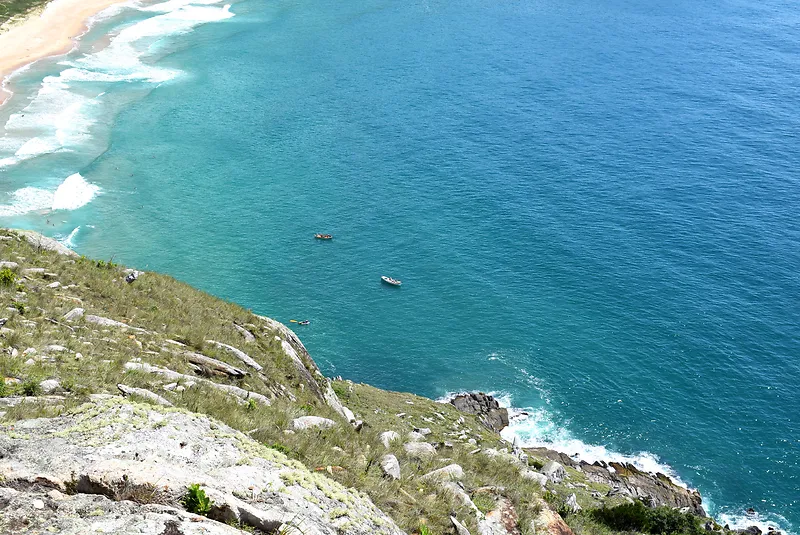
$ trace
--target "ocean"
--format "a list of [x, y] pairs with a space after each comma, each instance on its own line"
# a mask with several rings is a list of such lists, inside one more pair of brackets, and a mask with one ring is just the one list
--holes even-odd
[[[74, 52], [27, 67], [8, 83], [15, 94], [0, 112], [0, 225], [32, 228], [56, 237], [83, 254], [165, 273], [293, 326], [326, 374], [436, 398], [467, 389], [494, 392], [518, 415], [504, 434], [530, 445], [549, 445], [585, 459], [621, 459], [670, 474], [702, 493], [708, 511], [732, 526], [760, 525], [800, 534], [800, 222], [800, 10], [784, 0], [718, 0], [658, 2], [643, 0], [519, 0], [515, 1], [367, 0], [354, 4], [335, 2], [156, 0], [116, 7], [97, 18]], [[400, 289], [381, 284], [381, 274], [403, 280]], [[331, 242], [313, 239], [317, 232], [333, 234]]]

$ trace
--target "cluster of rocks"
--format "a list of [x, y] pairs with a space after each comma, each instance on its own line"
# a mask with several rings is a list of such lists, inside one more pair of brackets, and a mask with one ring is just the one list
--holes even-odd
[[498, 433], [503, 429], [509, 425], [508, 411], [500, 406], [499, 402], [490, 395], [480, 392], [460, 394], [451, 399], [449, 402], [462, 412], [476, 415], [483, 424], [490, 430]]
[[667, 475], [659, 473], [655, 474], [643, 471], [628, 463], [607, 462], [599, 461], [592, 464], [574, 459], [563, 453], [544, 448], [532, 448], [527, 451], [535, 455], [581, 471], [590, 481], [610, 486], [609, 496], [620, 495], [641, 501], [650, 507], [667, 506], [679, 509], [703, 517], [707, 516], [702, 504], [702, 499], [698, 491], [677, 485]]
[[[498, 487], [481, 487], [467, 491], [462, 482], [465, 478], [465, 471], [459, 464], [451, 463], [417, 477], [417, 480], [431, 483], [441, 488], [469, 509], [475, 517], [479, 535], [519, 535], [518, 516], [512, 503], [505, 495], [505, 489]], [[406, 458], [412, 462], [429, 461], [438, 455], [441, 449], [453, 448], [453, 444], [425, 442], [432, 430], [425, 428], [416, 428], [404, 436], [393, 430], [381, 432], [377, 438], [386, 449], [392, 449], [395, 443], [402, 442], [402, 449]], [[482, 455], [512, 464], [518, 469], [521, 477], [537, 482], [543, 489], [548, 482], [559, 483], [567, 476], [564, 467], [555, 462], [549, 462], [538, 472], [528, 466], [527, 455], [518, 448], [512, 448], [512, 452], [490, 448], [476, 448], [471, 454]], [[542, 502], [542, 513], [537, 520], [539, 526], [545, 526], [548, 532], [565, 535], [572, 533], [557, 514], [548, 516], [549, 508]], [[394, 453], [385, 453], [380, 460], [380, 468], [387, 479], [398, 480], [404, 477], [401, 462]], [[494, 507], [485, 514], [474, 504], [473, 497], [478, 494], [488, 496], [493, 500]], [[471, 534], [463, 522], [453, 515], [450, 522], [458, 535]], [[568, 501], [576, 511], [581, 510], [573, 494]]]

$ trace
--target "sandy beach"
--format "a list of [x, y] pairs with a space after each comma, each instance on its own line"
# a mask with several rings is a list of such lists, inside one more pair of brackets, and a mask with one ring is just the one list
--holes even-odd
[[[33, 14], [23, 21], [15, 25], [7, 32], [0, 34], [0, 79], [4, 80], [9, 75], [18, 69], [41, 58], [65, 53], [70, 51], [74, 45], [74, 39], [86, 31], [88, 19], [111, 5], [121, 3], [126, 0], [54, 0], [41, 11]], [[11, 95], [4, 87], [0, 93], [0, 105]]]

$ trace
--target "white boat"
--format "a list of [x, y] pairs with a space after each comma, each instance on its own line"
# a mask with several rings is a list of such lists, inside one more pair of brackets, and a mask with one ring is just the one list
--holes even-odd
[[386, 283], [393, 286], [401, 286], [402, 282], [402, 281], [386, 276], [381, 276], [381, 280]]

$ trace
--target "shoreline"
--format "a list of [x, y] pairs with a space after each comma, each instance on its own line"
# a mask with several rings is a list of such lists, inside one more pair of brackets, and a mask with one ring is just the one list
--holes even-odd
[[90, 19], [104, 10], [114, 5], [123, 3], [128, 0], [53, 0], [42, 9], [34, 11], [23, 20], [11, 25], [10, 29], [0, 34], [0, 106], [4, 105], [13, 94], [7, 87], [8, 79], [15, 73], [41, 59], [66, 54], [73, 50], [77, 40], [88, 30]]

